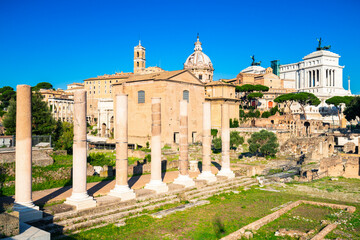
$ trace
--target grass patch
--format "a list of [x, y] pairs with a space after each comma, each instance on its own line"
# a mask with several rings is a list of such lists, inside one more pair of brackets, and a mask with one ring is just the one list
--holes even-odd
[[[196, 207], [189, 210], [174, 213], [161, 219], [154, 219], [149, 216], [142, 216], [126, 220], [126, 226], [120, 227], [116, 227], [111, 224], [105, 227], [91, 230], [70, 236], [73, 239], [140, 239], [180, 239], [218, 239], [231, 233], [246, 225], [271, 213], [271, 209], [281, 205], [290, 201], [295, 201], [299, 199], [312, 199], [308, 197], [290, 194], [283, 192], [278, 193], [261, 191], [256, 189], [252, 189], [248, 191], [244, 191], [239, 194], [222, 194], [215, 196], [209, 198], [211, 204]], [[312, 229], [316, 226], [320, 226], [319, 221], [323, 218], [327, 218], [338, 211], [322, 207], [318, 207], [310, 205], [303, 205], [291, 211], [272, 225], [265, 226], [269, 228], [267, 232], [272, 231], [278, 224], [290, 227], [295, 226], [302, 230]], [[274, 233], [269, 234], [274, 239]], [[292, 221], [285, 221], [291, 217]], [[312, 221], [304, 221], [304, 219], [309, 219]], [[154, 210], [158, 211], [167, 207]], [[293, 217], [298, 216], [299, 220]]]

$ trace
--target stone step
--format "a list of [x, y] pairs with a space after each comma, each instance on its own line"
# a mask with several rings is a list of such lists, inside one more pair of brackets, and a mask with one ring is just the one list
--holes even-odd
[[[96, 208], [79, 211], [70, 211], [68, 212], [55, 214], [52, 221], [56, 222], [67, 219], [81, 217], [85, 215], [95, 215], [98, 213], [102, 214], [106, 211], [116, 208], [126, 208], [126, 206], [132, 206], [135, 204], [135, 200], [131, 200], [125, 202], [121, 202], [120, 199], [109, 196], [104, 196], [96, 200], [98, 201], [106, 198], [106, 201], [101, 202], [107, 202], [107, 204], [99, 204]], [[183, 187], [180, 189], [176, 189], [167, 193], [159, 194], [141, 194], [136, 200], [138, 202], [146, 201], [150, 201], [154, 198], [154, 202], [166, 200], [168, 198], [172, 198], [176, 197], [178, 193], [184, 192], [185, 189]], [[218, 187], [226, 186], [224, 185], [235, 182], [239, 179], [243, 179], [245, 177], [237, 177], [232, 179], [227, 179], [223, 181], [219, 181], [200, 189], [194, 188], [186, 191], [196, 191], [198, 192]], [[144, 189], [135, 190], [136, 194], [140, 192], [153, 192], [150, 190]], [[176, 184], [169, 184], [169, 188], [171, 189], [170, 186]], [[111, 198], [111, 201], [108, 199]]]
[[53, 220], [59, 225], [65, 226], [71, 224], [75, 222], [85, 220], [83, 219], [89, 220], [108, 215], [114, 214], [125, 211], [130, 211], [131, 209], [144, 207], [145, 206], [159, 202], [170, 201], [174, 199], [178, 199], [176, 195], [173, 195], [165, 197], [154, 200], [146, 201], [137, 203], [133, 205], [129, 205], [124, 207], [116, 208], [112, 208], [105, 211], [96, 213], [94, 214], [78, 216], [79, 217], [70, 218], [60, 221]]
[[153, 210], [153, 209], [161, 207], [168, 204], [180, 202], [180, 200], [178, 199], [174, 199], [174, 200], [158, 203], [157, 204], [144, 207], [137, 208], [127, 211], [109, 215], [94, 219], [89, 220], [85, 219], [85, 221], [79, 223], [75, 223], [70, 225], [67, 224], [63, 229], [64, 232], [66, 232], [74, 230], [83, 229], [87, 227], [92, 226], [99, 223], [105, 222], [109, 224], [114, 223], [123, 218], [131, 214], [141, 213], [142, 211], [147, 210]]
[[[105, 225], [116, 222], [131, 214], [141, 213], [144, 210], [151, 210], [162, 206], [181, 201], [178, 199], [173, 199], [175, 200], [159, 203], [157, 204], [144, 207], [138, 207], [134, 209], [128, 211], [115, 214], [90, 220], [85, 218], [84, 222], [72, 224], [72, 225], [64, 227], [62, 231], [68, 231], [77, 230], [90, 227], [94, 225], [105, 221], [106, 223]], [[254, 179], [250, 179], [249, 181], [242, 182], [238, 184], [224, 188], [220, 189], [219, 188], [210, 192], [208, 192], [201, 198], [207, 198], [217, 192], [222, 192], [225, 190], [230, 191], [227, 189], [235, 188], [241, 186], [253, 184], [256, 184]], [[102, 223], [99, 227], [103, 225]]]
[[249, 179], [251, 178], [241, 177], [235, 177], [237, 178], [229, 179], [226, 181], [219, 182], [221, 181], [219, 181], [213, 184], [208, 185], [205, 187], [196, 189], [196, 190], [188, 192], [188, 194], [194, 194], [196, 193], [205, 191], [215, 189], [221, 187], [230, 185], [236, 183], [245, 179]]
[[[125, 211], [130, 211], [135, 208], [138, 209], [148, 209], [146, 208], [142, 208], [152, 203], [164, 201], [165, 199], [168, 200], [162, 203], [167, 204], [169, 204], [169, 202], [179, 201], [180, 200], [175, 200], [177, 196], [170, 196], [172, 197], [158, 199], [158, 201], [146, 202], [142, 204], [137, 204], [132, 207], [133, 208], [127, 207], [123, 208], [105, 212], [102, 214], [93, 215], [86, 217], [84, 216], [72, 219], [71, 221], [67, 221], [59, 222], [57, 224], [65, 226], [72, 224], [77, 221], [82, 221], [94, 219], [107, 215], [119, 213]], [[223, 190], [232, 189], [249, 183], [253, 183], [255, 181], [253, 180], [249, 181], [243, 181], [239, 183], [233, 184], [226, 186], [221, 187], [222, 192]], [[215, 188], [210, 191], [205, 191], [194, 195], [194, 194], [190, 195], [192, 199], [196, 197], [206, 195], [206, 197], [210, 196], [214, 193], [219, 191], [219, 188]], [[154, 206], [157, 207], [158, 203]], [[153, 208], [154, 204], [153, 206], [150, 208]], [[159, 204], [162, 205], [164, 204]]]
[[[247, 185], [251, 183], [255, 183], [256, 181], [252, 179], [251, 180], [247, 180], [237, 183], [231, 185], [225, 186], [221, 188], [221, 191], [231, 189], [238, 188], [238, 187]], [[207, 192], [202, 192], [189, 195], [187, 196], [192, 199], [200, 197], [204, 195], [209, 196], [207, 195], [212, 195], [217, 192], [219, 192], [219, 190], [218, 188], [214, 188], [214, 189], [206, 191]]]
[[[57, 214], [52, 219], [54, 223], [46, 224], [41, 227], [53, 233], [72, 231], [79, 231], [83, 229], [93, 228], [94, 226], [98, 227], [112, 223], [114, 223], [129, 216], [142, 215], [141, 212], [145, 210], [151, 210], [172, 203], [180, 202], [179, 195], [181, 193], [185, 193], [188, 199], [205, 199], [219, 192], [227, 191], [241, 186], [255, 184], [255, 179], [241, 176], [229, 179], [220, 180], [211, 184], [205, 184], [206, 187], [186, 189], [182, 188], [174, 190], [164, 194], [158, 195], [152, 193], [144, 194], [135, 200], [123, 202], [117, 199], [109, 199], [114, 197], [107, 196], [101, 197], [104, 201], [99, 201], [100, 205], [93, 209], [77, 212], [75, 211]], [[111, 205], [107, 203], [111, 201]], [[142, 191], [143, 189], [138, 190]]]

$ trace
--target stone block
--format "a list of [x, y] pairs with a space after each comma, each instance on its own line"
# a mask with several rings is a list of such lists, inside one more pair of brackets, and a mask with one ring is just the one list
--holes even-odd
[[348, 142], [344, 144], [343, 151], [346, 153], [355, 153], [356, 146], [355, 143], [351, 142]]

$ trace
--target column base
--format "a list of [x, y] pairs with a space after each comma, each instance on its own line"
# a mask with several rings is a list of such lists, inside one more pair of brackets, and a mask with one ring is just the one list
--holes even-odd
[[235, 173], [229, 169], [223, 169], [223, 168], [218, 172], [217, 176], [224, 176], [230, 178], [228, 179], [235, 178]]
[[147, 189], [155, 191], [157, 194], [162, 193], [168, 192], [168, 187], [165, 183], [160, 180], [152, 180], [147, 184], [146, 184], [144, 188]]
[[92, 199], [94, 198], [90, 196], [86, 193], [73, 193], [71, 197], [67, 198], [65, 202], [63, 203], [71, 205], [76, 207], [76, 210], [80, 210], [85, 209], [92, 208], [96, 207], [96, 200]]
[[13, 210], [18, 212], [19, 214], [19, 222], [27, 222], [42, 219], [43, 217], [43, 212], [39, 210], [39, 206], [34, 205], [33, 202], [19, 203], [15, 202], [13, 208]]
[[121, 198], [121, 201], [125, 201], [129, 200], [134, 199], [136, 198], [136, 194], [135, 194], [133, 189], [130, 189], [128, 185], [115, 185], [115, 188], [111, 190], [109, 194], [107, 195], [111, 196]]
[[195, 183], [193, 179], [188, 176], [190, 175], [183, 175], [179, 174], [179, 176], [175, 179], [173, 183], [176, 184], [184, 186], [186, 188], [190, 187], [194, 187], [195, 185]]
[[200, 180], [204, 180], [208, 182], [208, 183], [212, 183], [217, 181], [217, 179], [215, 175], [210, 171], [204, 171], [195, 179]]

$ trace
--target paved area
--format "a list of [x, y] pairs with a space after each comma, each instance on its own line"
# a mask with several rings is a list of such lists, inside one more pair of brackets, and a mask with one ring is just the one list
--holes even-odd
[[[32, 198], [35, 204], [42, 204], [55, 201], [60, 201], [65, 199], [71, 196], [72, 190], [71, 186], [65, 186], [67, 187], [56, 188], [32, 192]], [[87, 183], [87, 188], [89, 195], [95, 196], [104, 195], [110, 192], [110, 190], [114, 188], [115, 184], [115, 179], [110, 181], [105, 181], [99, 182]], [[128, 181], [129, 185], [132, 189], [139, 189], [144, 187], [150, 180], [151, 174], [144, 174], [146, 175], [136, 176], [130, 177]], [[171, 171], [169, 172], [163, 173], [163, 181], [166, 183], [170, 183], [174, 181], [177, 177], [179, 173], [178, 171]], [[14, 201], [14, 197], [0, 197], [0, 203], [10, 203]], [[199, 172], [190, 172], [190, 177], [195, 178], [199, 175]], [[212, 166], [212, 171], [215, 175], [218, 171], [217, 167]]]

